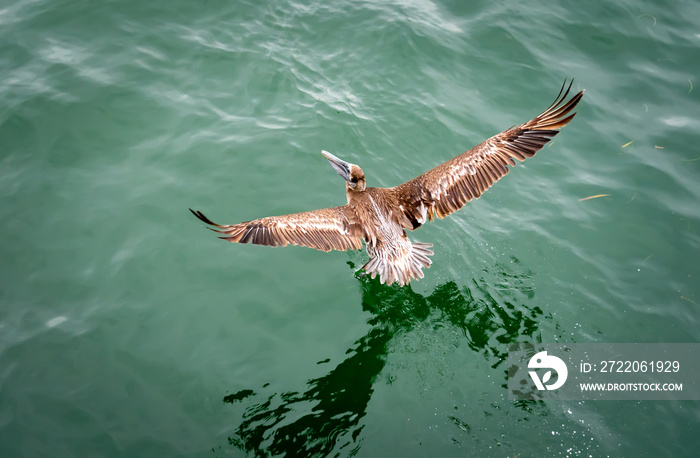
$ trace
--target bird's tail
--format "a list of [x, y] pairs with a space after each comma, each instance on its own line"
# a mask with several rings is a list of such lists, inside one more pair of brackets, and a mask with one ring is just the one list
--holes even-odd
[[370, 259], [362, 268], [366, 274], [370, 274], [373, 279], [379, 274], [381, 283], [389, 285], [396, 282], [401, 286], [408, 284], [412, 278], [419, 279], [424, 277], [422, 267], [430, 267], [432, 261], [428, 258], [435, 253], [429, 249], [434, 245], [429, 243], [414, 243], [404, 237], [396, 246], [383, 245], [379, 244], [374, 247], [368, 245], [367, 249]]

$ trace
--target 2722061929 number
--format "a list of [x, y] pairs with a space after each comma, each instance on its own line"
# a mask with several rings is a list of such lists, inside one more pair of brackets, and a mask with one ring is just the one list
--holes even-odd
[[680, 365], [678, 361], [621, 361], [610, 360], [608, 361], [600, 361], [600, 373], [606, 372], [610, 373], [615, 372], [643, 372], [679, 372], [680, 368]]

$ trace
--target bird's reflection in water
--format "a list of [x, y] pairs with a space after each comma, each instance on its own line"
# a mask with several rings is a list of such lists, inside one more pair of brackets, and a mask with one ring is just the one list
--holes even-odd
[[306, 391], [263, 394], [267, 385], [254, 390], [249, 388], [224, 397], [224, 403], [242, 402], [246, 404], [241, 423], [229, 439], [229, 443], [255, 456], [324, 456], [334, 451], [352, 455], [360, 446], [358, 439], [363, 427], [361, 422], [373, 392], [373, 383], [385, 366], [389, 343], [396, 334], [409, 332], [418, 324], [431, 320], [460, 329], [472, 351], [484, 354], [494, 367], [505, 365], [508, 343], [537, 341], [538, 319], [543, 313], [538, 307], [528, 305], [533, 295], [530, 272], [512, 272], [520, 268], [517, 259], [512, 259], [508, 269], [501, 265], [484, 271], [484, 275], [461, 288], [453, 281], [441, 284], [427, 297], [414, 292], [411, 287], [388, 287], [379, 283], [378, 279], [361, 278], [363, 309], [372, 313], [371, 330], [356, 341], [346, 353], [348, 357], [325, 375], [308, 381]]

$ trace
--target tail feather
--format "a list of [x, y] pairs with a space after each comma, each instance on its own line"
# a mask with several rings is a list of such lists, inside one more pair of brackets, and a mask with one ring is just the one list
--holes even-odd
[[433, 245], [429, 243], [413, 243], [406, 238], [396, 246], [378, 245], [374, 247], [368, 245], [368, 252], [371, 258], [362, 268], [366, 274], [370, 274], [371, 278], [375, 278], [379, 273], [381, 283], [390, 285], [396, 282], [401, 286], [408, 284], [411, 279], [419, 279], [425, 277], [421, 268], [425, 267], [429, 268], [432, 262], [428, 257], [434, 254], [430, 249]]

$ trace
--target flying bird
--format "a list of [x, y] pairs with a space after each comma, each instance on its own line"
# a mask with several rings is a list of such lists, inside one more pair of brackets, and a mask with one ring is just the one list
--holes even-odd
[[554, 101], [544, 112], [526, 123], [509, 128], [456, 157], [403, 184], [390, 188], [367, 187], [364, 171], [359, 166], [345, 161], [326, 151], [321, 152], [338, 174], [346, 180], [347, 205], [281, 216], [272, 216], [232, 225], [220, 225], [213, 222], [199, 211], [189, 210], [198, 218], [222, 235], [222, 239], [236, 243], [249, 243], [271, 246], [301, 245], [327, 252], [333, 250], [362, 249], [362, 240], [366, 244], [369, 260], [361, 269], [373, 278], [378, 274], [381, 283], [405, 285], [411, 280], [425, 277], [421, 268], [431, 266], [432, 244], [412, 242], [406, 234], [406, 228], [412, 231], [436, 217], [443, 218], [461, 208], [466, 202], [477, 198], [497, 181], [509, 172], [509, 167], [532, 156], [556, 135], [577, 113], [570, 113], [583, 97], [583, 90], [567, 100], [573, 81], [566, 87], [566, 81]]

